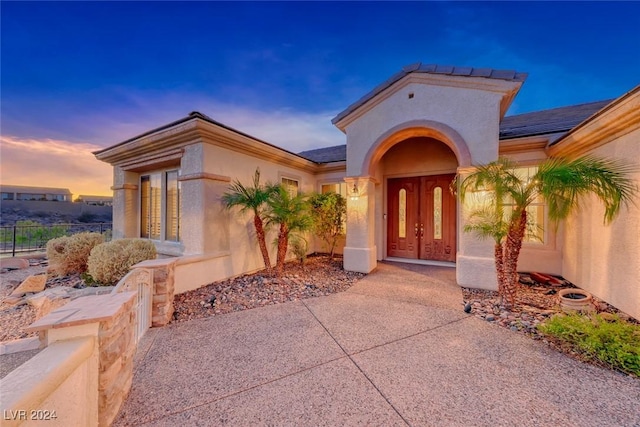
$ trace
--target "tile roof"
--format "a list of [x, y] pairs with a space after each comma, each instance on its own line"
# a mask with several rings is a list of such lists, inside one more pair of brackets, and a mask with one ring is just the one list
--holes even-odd
[[342, 161], [346, 161], [346, 144], [341, 145], [317, 149], [309, 150], [298, 153], [301, 156], [307, 159], [317, 163], [325, 163]]
[[335, 124], [354, 111], [371, 99], [407, 75], [413, 73], [435, 74], [456, 76], [473, 77], [478, 77], [503, 80], [524, 82], [528, 74], [509, 70], [497, 70], [489, 68], [458, 67], [433, 64], [423, 64], [419, 62], [404, 67], [398, 72], [366, 94], [337, 115], [331, 122]]
[[[563, 132], [567, 132], [612, 102], [612, 99], [582, 104], [562, 107], [505, 117], [500, 124], [500, 140], [522, 137]], [[324, 163], [346, 161], [346, 145], [335, 146], [305, 151], [298, 154], [317, 163]]]
[[504, 117], [500, 125], [500, 139], [509, 139], [519, 137], [530, 136], [568, 131], [613, 101], [611, 100], [600, 101], [570, 106], [556, 108], [540, 111]]

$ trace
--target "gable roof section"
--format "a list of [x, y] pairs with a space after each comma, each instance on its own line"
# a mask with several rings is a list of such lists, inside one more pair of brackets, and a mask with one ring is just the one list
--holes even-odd
[[500, 140], [529, 136], [562, 132], [567, 132], [612, 102], [612, 100], [606, 100], [556, 108], [504, 117], [500, 125], [500, 131], [499, 136]]
[[524, 82], [528, 74], [509, 70], [497, 70], [489, 68], [458, 67], [433, 64], [423, 64], [419, 62], [404, 67], [398, 72], [366, 94], [358, 100], [349, 106], [332, 119], [332, 123], [335, 125], [344, 118], [362, 106], [376, 96], [409, 74], [434, 74], [467, 77], [476, 77], [517, 82]]

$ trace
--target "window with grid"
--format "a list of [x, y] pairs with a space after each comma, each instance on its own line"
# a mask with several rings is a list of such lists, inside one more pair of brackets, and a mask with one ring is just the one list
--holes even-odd
[[297, 180], [284, 177], [281, 178], [281, 183], [290, 195], [292, 197], [294, 197], [298, 195], [299, 188], [299, 184]]
[[180, 201], [180, 187], [177, 170], [172, 170], [153, 173], [141, 176], [140, 195], [140, 237], [156, 240], [179, 241], [179, 235], [180, 213], [179, 209]]

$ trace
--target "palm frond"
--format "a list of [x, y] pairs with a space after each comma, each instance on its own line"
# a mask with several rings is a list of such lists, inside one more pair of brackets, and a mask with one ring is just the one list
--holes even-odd
[[611, 159], [603, 159], [591, 156], [587, 156], [571, 160], [563, 158], [552, 158], [540, 164], [538, 172], [535, 176], [537, 190], [548, 204], [549, 216], [552, 220], [558, 220], [566, 218], [572, 209], [578, 206], [582, 197], [589, 193], [593, 193], [604, 205], [605, 209], [604, 219], [605, 223], [610, 223], [618, 214], [622, 206], [632, 203], [637, 191], [634, 181], [628, 176], [637, 169], [620, 161]]
[[508, 233], [509, 224], [505, 219], [503, 214], [493, 206], [485, 206], [485, 207], [472, 211], [469, 215], [468, 220], [464, 227], [464, 232], [472, 232], [482, 239], [492, 238], [497, 244], [501, 243]]
[[240, 207], [242, 212], [250, 210], [257, 215], [261, 215], [265, 204], [268, 200], [272, 190], [270, 186], [264, 186], [260, 184], [260, 172], [258, 167], [254, 174], [252, 186], [246, 186], [238, 180], [236, 180], [230, 184], [228, 191], [223, 194], [221, 199], [223, 203], [227, 208]]

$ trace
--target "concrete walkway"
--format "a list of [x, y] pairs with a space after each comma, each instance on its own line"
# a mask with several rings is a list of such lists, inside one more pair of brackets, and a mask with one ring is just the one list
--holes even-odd
[[310, 426], [376, 425], [381, 426], [640, 426], [640, 380], [577, 362], [537, 342], [463, 313], [461, 291], [455, 284], [454, 269], [382, 263], [377, 270], [343, 293], [192, 321], [150, 331], [140, 346], [132, 390], [115, 425], [205, 426], [229, 425]]

